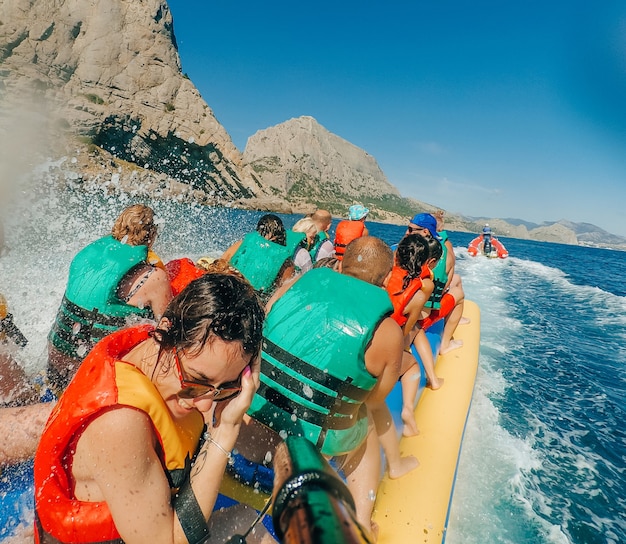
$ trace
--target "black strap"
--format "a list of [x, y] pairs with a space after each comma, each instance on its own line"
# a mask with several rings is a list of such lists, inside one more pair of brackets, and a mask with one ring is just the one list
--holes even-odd
[[62, 305], [70, 314], [89, 323], [97, 324], [106, 327], [120, 328], [124, 326], [126, 322], [126, 318], [122, 317], [108, 316], [99, 312], [98, 309], [88, 310], [73, 303], [65, 295], [62, 301]]
[[332, 413], [325, 414], [310, 408], [305, 408], [296, 401], [289, 398], [270, 386], [262, 382], [257, 392], [261, 397], [265, 398], [268, 402], [289, 414], [295, 414], [300, 419], [323, 429], [334, 430], [344, 430], [353, 427], [357, 421], [366, 416], [366, 409], [365, 404], [356, 404], [355, 407], [356, 416], [342, 416]]
[[194, 493], [189, 479], [187, 479], [179, 489], [178, 493], [174, 497], [172, 503], [178, 518], [189, 544], [196, 544], [204, 542], [209, 538], [209, 532], [206, 519], [198, 503]]
[[352, 403], [344, 401], [336, 392], [329, 394], [312, 387], [308, 388], [307, 393], [303, 394], [303, 382], [292, 376], [291, 376], [270, 361], [262, 358], [261, 365], [261, 372], [263, 376], [271, 380], [277, 384], [294, 393], [319, 407], [332, 413], [347, 416], [354, 415], [358, 410], [360, 403]]
[[[353, 378], [349, 377], [343, 380], [323, 371], [303, 360], [288, 352], [265, 337], [263, 339], [263, 351], [262, 355], [266, 355], [295, 370], [307, 378], [335, 392], [341, 397], [346, 397], [357, 402], [363, 402], [371, 392], [351, 384]], [[265, 359], [272, 364], [271, 360]], [[274, 367], [279, 371], [279, 367]], [[271, 376], [273, 380], [275, 376]]]
[[12, 339], [14, 343], [21, 347], [25, 347], [27, 345], [28, 341], [15, 324], [11, 313], [7, 313], [4, 319], [0, 320], [0, 333], [3, 332], [10, 338]]

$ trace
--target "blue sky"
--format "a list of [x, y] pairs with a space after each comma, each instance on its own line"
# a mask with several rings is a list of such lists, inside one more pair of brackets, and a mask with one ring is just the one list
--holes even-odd
[[241, 151], [249, 137], [257, 131], [303, 115], [313, 116], [324, 127], [374, 156], [388, 179], [401, 193], [463, 215], [525, 219], [537, 223], [562, 219], [595, 224], [609, 232], [626, 236], [626, 123], [626, 3], [617, 0], [587, 1], [428, 1], [419, 0], [379, 1], [251, 1], [169, 0], [182, 66]]

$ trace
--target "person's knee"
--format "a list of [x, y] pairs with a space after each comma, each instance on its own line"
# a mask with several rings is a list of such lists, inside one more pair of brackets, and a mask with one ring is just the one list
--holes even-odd
[[458, 306], [463, 303], [465, 296], [463, 289], [458, 286], [456, 286], [450, 290], [450, 294], [454, 297], [455, 302], [454, 306]]

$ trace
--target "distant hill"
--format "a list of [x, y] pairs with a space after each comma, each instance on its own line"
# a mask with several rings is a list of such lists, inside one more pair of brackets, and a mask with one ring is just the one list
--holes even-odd
[[556, 242], [597, 247], [603, 247], [626, 250], [626, 237], [611, 234], [597, 226], [589, 223], [577, 223], [562, 219], [558, 221], [535, 223], [516, 218], [507, 218], [503, 219], [480, 217], [472, 217], [468, 218], [477, 226], [475, 232], [479, 232], [478, 226], [488, 223], [495, 227], [496, 235]]
[[512, 218], [502, 218], [504, 219], [502, 220], [511, 225], [518, 226], [523, 225], [529, 230], [531, 230], [540, 226], [541, 225], [531, 222], [520, 219]]

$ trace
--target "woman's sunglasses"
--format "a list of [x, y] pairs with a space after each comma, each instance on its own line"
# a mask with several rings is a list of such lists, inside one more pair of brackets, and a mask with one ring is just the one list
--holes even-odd
[[177, 393], [178, 397], [188, 399], [193, 399], [204, 396], [209, 396], [213, 401], [218, 402], [228, 400], [238, 396], [242, 389], [241, 380], [241, 374], [235, 382], [230, 382], [217, 387], [207, 383], [193, 381], [185, 378], [183, 369], [179, 359], [177, 349], [174, 347], [174, 361], [178, 376], [181, 386], [181, 390]]

